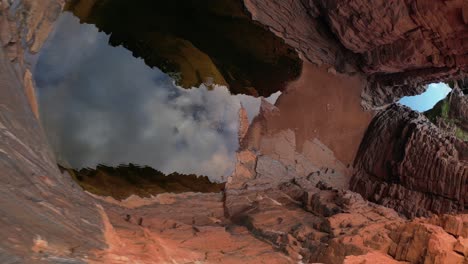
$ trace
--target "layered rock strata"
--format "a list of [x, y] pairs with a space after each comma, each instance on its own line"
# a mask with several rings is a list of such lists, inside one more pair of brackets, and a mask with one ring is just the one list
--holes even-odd
[[448, 114], [451, 119], [455, 120], [456, 124], [461, 127], [464, 131], [468, 133], [468, 98], [458, 86], [453, 92], [452, 90], [452, 94], [449, 99], [450, 99], [450, 109]]
[[433, 108], [429, 110], [424, 113], [429, 119], [432, 122], [437, 126], [444, 132], [451, 135], [455, 136], [462, 140], [467, 141], [468, 139], [468, 98], [459, 87], [457, 82], [449, 95], [443, 100], [437, 103]]
[[220, 193], [224, 188], [224, 183], [211, 182], [207, 176], [204, 176], [180, 174], [175, 172], [167, 175], [148, 166], [141, 166], [133, 164], [123, 164], [113, 167], [114, 166], [99, 165], [94, 168], [87, 168], [79, 170], [65, 168], [59, 165], [60, 171], [67, 171], [74, 180], [85, 190], [100, 196], [109, 196], [119, 200], [126, 199], [132, 195], [136, 195], [142, 197], [147, 197], [163, 193], [180, 193], [189, 192], [212, 193]]
[[2, 49], [0, 49], [0, 79], [1, 85], [0, 108], [0, 204], [0, 235], [3, 239], [0, 245], [0, 263], [65, 263], [79, 259], [85, 259], [90, 253], [91, 249], [105, 248], [102, 220], [94, 199], [88, 196], [68, 177], [64, 177], [59, 171], [49, 146], [38, 122], [30, 108], [22, 86]]
[[101, 30], [110, 35], [109, 43], [114, 46], [122, 46], [130, 50], [134, 56], [143, 58], [148, 66], [158, 68], [164, 72], [173, 76], [177, 84], [186, 88], [199, 87], [201, 83], [227, 85], [232, 93], [268, 96], [285, 88], [287, 83], [297, 78], [301, 72], [302, 61], [295, 50], [284, 43], [283, 39], [276, 36], [263, 26], [251, 20], [240, 0], [207, 0], [199, 2], [173, 0], [168, 2], [142, 1], [136, 4], [123, 0], [104, 1], [100, 0], [83, 1], [79, 0], [71, 0], [66, 8], [77, 16], [81, 22], [93, 24]]
[[34, 82], [32, 76], [31, 70], [34, 63], [34, 56], [40, 49], [53, 29], [53, 26], [61, 11], [64, 4], [64, 0], [45, 0], [40, 2], [32, 0], [10, 1], [4, 0], [0, 2], [0, 43], [5, 53], [5, 59], [13, 63], [15, 74], [22, 83], [30, 106], [36, 118], [39, 118], [39, 112], [36, 97]]
[[[408, 221], [394, 210], [365, 200], [360, 194], [348, 190], [346, 182], [353, 171], [336, 162], [333, 152], [324, 149], [309, 156], [295, 151], [296, 143], [293, 131], [268, 131], [266, 124], [271, 117], [280, 114], [278, 109], [264, 102], [260, 116], [250, 127], [263, 130], [263, 136], [254, 144], [250, 140], [255, 141], [253, 137], [244, 137], [243, 148], [239, 152], [235, 171], [226, 185], [224, 208], [227, 215], [233, 223], [247, 228], [255, 237], [268, 242], [291, 258], [293, 262], [314, 263], [364, 263], [381, 261], [377, 263], [465, 263], [468, 259], [465, 252], [468, 223], [466, 215], [446, 215]], [[380, 160], [378, 154], [365, 149], [366, 156], [376, 155], [376, 163]], [[311, 144], [317, 147], [323, 146], [315, 139]], [[414, 197], [401, 197], [403, 201], [411, 201]], [[394, 133], [388, 134], [390, 138], [400, 138]], [[329, 164], [326, 168], [318, 169], [318, 165]], [[389, 116], [405, 109], [397, 108]], [[382, 146], [372, 141], [371, 146]], [[450, 186], [454, 189], [461, 186], [455, 184]], [[383, 148], [383, 153], [390, 153]], [[381, 159], [386, 160], [389, 156], [385, 156]], [[382, 194], [388, 199], [393, 198]], [[376, 164], [376, 168], [382, 167]]]
[[369, 83], [363, 93], [364, 104], [366, 108], [378, 108], [393, 102], [405, 95], [416, 95], [424, 89], [422, 85], [432, 82], [461, 78], [466, 75], [468, 62], [467, 45], [468, 28], [467, 23], [468, 3], [462, 0], [440, 1], [425, 0], [413, 1], [383, 1], [341, 0], [337, 1], [319, 0], [315, 1], [245, 0], [246, 6], [251, 13], [253, 18], [270, 27], [272, 31], [285, 39], [287, 43], [299, 50], [309, 61], [331, 65], [341, 72], [353, 72], [357, 70], [368, 76]]
[[[61, 2], [55, 0], [33, 1], [1, 1], [0, 29], [3, 48], [0, 52], [0, 81], [2, 85], [0, 97], [0, 179], [0, 233], [3, 239], [0, 243], [0, 263], [156, 263], [160, 262], [273, 263], [321, 262], [329, 263], [468, 263], [468, 215], [442, 215], [408, 220], [397, 213], [409, 216], [428, 215], [432, 212], [456, 212], [464, 209], [466, 198], [466, 143], [443, 134], [419, 115], [406, 109], [394, 106], [378, 115], [371, 125], [362, 144], [356, 160], [356, 169], [350, 187], [363, 195], [347, 190], [352, 171], [317, 137], [299, 138], [293, 129], [264, 130], [261, 124], [270, 116], [278, 115], [278, 108], [264, 104], [259, 121], [239, 134], [242, 141], [235, 172], [230, 179], [225, 194], [168, 194], [146, 199], [132, 197], [122, 202], [87, 195], [65, 174], [60, 173], [33, 112], [34, 104], [29, 75], [26, 55], [38, 51], [60, 10]], [[370, 107], [381, 106], [404, 94], [414, 93], [418, 84], [460, 75], [466, 71], [466, 26], [466, 1], [271, 1], [249, 0], [246, 5], [252, 15], [301, 52], [308, 61], [332, 65], [339, 71], [351, 73], [358, 71], [371, 75], [364, 104]], [[365, 199], [380, 203], [387, 207], [370, 202]]]
[[[364, 75], [369, 81], [363, 92], [363, 106], [368, 109], [378, 109], [396, 101], [403, 96], [420, 94], [428, 83], [460, 78], [466, 75], [468, 62], [467, 45], [468, 28], [466, 23], [467, 3], [461, 0], [439, 1], [424, 0], [414, 1], [381, 1], [344, 0], [336, 1], [320, 0], [314, 1], [248, 0], [243, 1], [227, 0], [201, 8], [179, 4], [176, 14], [187, 7], [195, 13], [205, 9], [207, 14], [199, 14], [210, 22], [201, 26], [213, 28], [208, 31], [219, 32], [218, 28], [212, 26], [224, 23], [229, 17], [237, 26], [226, 26], [236, 38], [229, 38], [218, 34], [219, 41], [226, 39], [226, 46], [243, 53], [236, 43], [244, 38], [242, 45], [250, 45], [251, 57], [260, 57], [244, 65], [202, 41], [210, 38], [199, 34], [193, 36], [184, 32], [177, 31], [172, 33], [188, 41], [194, 45], [193, 49], [206, 53], [207, 64], [215, 64], [219, 71], [215, 73], [206, 70], [207, 66], [195, 66], [196, 70], [203, 74], [210, 74], [220, 83], [228, 82], [234, 92], [252, 93], [251, 89], [239, 87], [238, 81], [244, 86], [256, 88], [259, 95], [266, 95], [286, 87], [278, 83], [291, 80], [296, 76], [294, 57], [279, 43], [258, 51], [258, 40], [248, 34], [257, 27], [245, 31], [241, 25], [249, 16], [263, 24], [303, 56], [305, 60], [318, 65], [324, 64], [334, 67], [339, 72]], [[99, 1], [78, 1], [74, 0], [68, 7], [85, 22], [94, 24], [112, 35], [111, 41], [115, 44], [121, 44], [145, 59], [148, 64], [163, 66], [168, 61], [173, 61], [178, 67], [167, 66], [169, 71], [180, 68], [190, 84], [199, 83], [196, 76], [190, 77], [190, 70], [181, 66], [187, 63], [178, 57], [191, 57], [193, 52], [174, 54], [165, 59], [170, 49], [166, 45], [176, 45], [154, 34], [161, 23], [169, 25], [178, 24], [173, 21], [155, 22], [151, 27], [153, 33], [136, 36], [128, 30], [149, 27], [144, 14], [129, 20], [122, 12], [133, 9], [133, 5], [124, 7], [116, 1], [103, 3]], [[247, 76], [247, 82], [243, 80], [244, 76], [237, 72], [236, 67], [248, 68], [252, 65], [271, 66], [262, 62], [274, 60], [279, 67], [284, 63], [283, 71], [292, 70], [291, 76], [284, 76], [273, 67], [269, 70], [277, 72], [269, 78], [278, 78], [277, 83], [268, 82], [267, 86], [276, 87], [269, 89], [257, 77], [265, 79], [263, 75], [259, 76]], [[173, 7], [162, 6], [158, 8], [145, 2], [146, 8], [138, 7], [134, 10], [153, 9], [172, 11]], [[264, 38], [270, 38], [269, 43], [278, 43], [276, 39], [264, 34]], [[221, 20], [209, 20], [213, 13], [215, 18], [225, 17]], [[158, 49], [167, 50], [165, 54], [157, 54]], [[250, 14], [245, 14], [242, 9], [244, 5]], [[230, 9], [232, 13], [226, 17], [226, 9]], [[243, 36], [237, 35], [237, 31], [244, 32]], [[120, 17], [119, 21], [114, 21], [112, 17]], [[149, 53], [140, 47], [154, 51]], [[235, 78], [231, 80], [229, 74], [234, 74]], [[202, 60], [196, 58], [192, 64]], [[142, 44], [136, 40], [145, 39]], [[248, 60], [249, 56], [244, 56], [244, 60]], [[265, 56], [257, 55], [265, 52]]]
[[356, 169], [351, 182], [351, 189], [361, 194], [367, 199], [394, 209], [409, 217], [426, 216], [432, 213], [454, 213], [464, 210], [467, 202], [468, 170], [468, 162], [467, 158], [468, 144], [453, 136], [443, 133], [424, 116], [401, 106], [394, 105], [381, 113], [373, 120], [360, 147], [355, 164]]

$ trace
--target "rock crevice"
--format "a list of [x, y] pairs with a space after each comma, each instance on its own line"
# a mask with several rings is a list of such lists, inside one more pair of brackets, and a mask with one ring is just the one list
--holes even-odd
[[[263, 102], [259, 116], [249, 126], [245, 111], [239, 113], [241, 124], [236, 166], [224, 193], [200, 193], [160, 194], [155, 197], [141, 198], [132, 196], [123, 201], [89, 195], [76, 185], [66, 173], [61, 174], [33, 111], [35, 107], [34, 88], [29, 73], [33, 64], [28, 55], [37, 52], [50, 32], [63, 4], [60, 0], [0, 1], [0, 39], [3, 45], [0, 51], [0, 233], [0, 263], [158, 263], [170, 262], [247, 263], [296, 263], [300, 262], [347, 263], [468, 263], [468, 216], [463, 214], [468, 202], [468, 144], [433, 125], [422, 115], [397, 105], [384, 108], [401, 96], [418, 93], [427, 82], [463, 77], [467, 74], [467, 3], [460, 0], [439, 1], [427, 0], [409, 1], [315, 0], [244, 0], [245, 5], [251, 16], [297, 50], [308, 62], [325, 65], [316, 71], [306, 62], [304, 68], [312, 78], [301, 79], [279, 99], [276, 106]], [[369, 109], [384, 109], [373, 119], [362, 141], [353, 166], [345, 164], [352, 158], [372, 115], [358, 111], [361, 91], [364, 106]], [[466, 125], [466, 101], [460, 92], [451, 104], [458, 105], [451, 115]], [[339, 117], [352, 110], [359, 122], [351, 123]], [[295, 113], [304, 113], [303, 105], [314, 104], [302, 119], [293, 119]], [[91, 12], [86, 6], [94, 1], [86, 1], [76, 8], [85, 15]], [[352, 98], [342, 90], [352, 90]], [[322, 131], [314, 126], [326, 125]], [[317, 93], [306, 93], [315, 88]]]

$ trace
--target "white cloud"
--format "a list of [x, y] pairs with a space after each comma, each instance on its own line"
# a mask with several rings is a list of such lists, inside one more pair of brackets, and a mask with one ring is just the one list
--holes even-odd
[[[151, 69], [144, 64], [143, 60], [134, 58], [129, 51], [121, 47], [114, 48], [107, 45], [108, 37], [91, 25], [79, 25], [77, 19], [66, 13], [60, 19], [57, 30], [40, 56], [35, 75], [38, 86], [42, 119], [52, 144], [62, 159], [67, 161], [74, 167], [92, 167], [99, 163], [114, 165], [131, 162], [143, 165], [148, 165], [167, 173], [176, 171], [182, 173], [192, 173], [208, 176], [212, 179], [221, 180], [221, 176], [228, 176], [233, 168], [237, 146], [238, 112], [241, 103], [246, 107], [250, 120], [259, 112], [260, 99], [242, 95], [232, 96], [226, 87], [218, 86], [212, 91], [203, 86], [189, 90], [176, 87], [171, 79], [157, 69]], [[269, 98], [272, 103], [279, 97], [278, 92]], [[62, 67], [64, 58], [67, 63]]]

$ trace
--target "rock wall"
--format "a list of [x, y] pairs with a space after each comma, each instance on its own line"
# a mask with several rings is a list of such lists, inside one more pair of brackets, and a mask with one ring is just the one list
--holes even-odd
[[[334, 72], [324, 67], [318, 67], [304, 61], [303, 71], [300, 78], [296, 81], [289, 84], [287, 88], [274, 105], [275, 110], [273, 114], [261, 115], [255, 119], [249, 133], [242, 137], [252, 137], [256, 138], [247, 140], [252, 147], [259, 148], [259, 141], [264, 135], [282, 131], [290, 130], [295, 139], [295, 148], [298, 153], [302, 152], [307, 143], [316, 139], [325, 145], [333, 152], [337, 160], [347, 165], [352, 164], [367, 127], [372, 119], [373, 113], [362, 110], [360, 93], [366, 81], [360, 75], [352, 77]], [[269, 108], [265, 102], [262, 107]]]
[[85, 1], [71, 0], [66, 8], [79, 18], [82, 23], [94, 24], [97, 28], [110, 36], [109, 43], [114, 46], [122, 46], [130, 50], [134, 56], [143, 58], [148, 66], [157, 68], [173, 76], [178, 85], [185, 88], [199, 87], [203, 82], [209, 86], [214, 83], [227, 86], [232, 93], [267, 97], [273, 93], [284, 89], [287, 83], [296, 79], [301, 72], [302, 62], [295, 50], [260, 24], [251, 20], [244, 8], [241, 0], [207, 0], [198, 2], [179, 0], [160, 2], [144, 0], [137, 4], [123, 0], [104, 1], [100, 0]]
[[[466, 236], [468, 229], [468, 215], [443, 215], [429, 219], [417, 219], [409, 221], [402, 217], [394, 210], [368, 201], [359, 194], [348, 190], [347, 181], [352, 170], [337, 162], [333, 153], [317, 140], [309, 143], [319, 151], [308, 151], [304, 148], [304, 153], [296, 153], [296, 139], [292, 130], [269, 131], [267, 125], [274, 116], [281, 115], [280, 109], [263, 102], [261, 114], [253, 122], [247, 135], [243, 139], [236, 167], [226, 186], [224, 208], [228, 218], [236, 225], [246, 227], [252, 235], [271, 244], [290, 258], [291, 262], [320, 263], [464, 263], [468, 260]], [[382, 150], [381, 142], [369, 142], [370, 145]], [[365, 154], [378, 156], [376, 162], [380, 160], [377, 153], [366, 150]], [[404, 200], [413, 200], [414, 196], [400, 197]], [[461, 186], [453, 183], [452, 187]], [[264, 135], [259, 138], [254, 135]]]
[[[243, 0], [244, 4], [250, 15], [300, 53], [304, 59], [314, 64], [332, 66], [339, 72], [363, 75], [369, 80], [362, 94], [364, 108], [369, 109], [379, 109], [396, 101], [403, 96], [420, 94], [428, 83], [461, 78], [466, 75], [468, 62], [467, 45], [468, 30], [466, 19], [468, 10], [466, 0], [420, 0], [416, 1], [400, 0], [395, 1], [347, 0], [332, 1], [326, 0], [307, 1], [303, 0], [288, 1], [276, 0]], [[267, 34], [262, 35], [263, 39], [270, 38], [268, 47], [249, 33], [262, 31], [254, 25], [246, 27], [242, 26], [249, 19], [242, 9], [242, 0], [223, 0], [198, 8], [187, 6], [194, 13], [205, 10], [197, 16], [206, 18], [207, 23], [196, 25], [191, 17], [185, 27], [196, 26], [187, 33], [176, 31], [172, 33], [182, 39], [186, 39], [197, 48], [208, 55], [206, 64], [213, 64], [212, 59], [219, 71], [215, 73], [210, 70], [206, 74], [213, 76], [218, 83], [228, 83], [232, 91], [255, 94], [241, 86], [254, 87], [259, 95], [267, 95], [284, 88], [283, 82], [292, 81], [297, 75], [299, 66], [296, 56], [289, 49]], [[82, 21], [95, 24], [107, 33], [112, 33], [111, 42], [115, 45], [121, 44], [145, 59], [148, 65], [157, 65], [169, 72], [178, 69], [188, 79], [195, 79], [188, 70], [184, 72], [183, 63], [173, 58], [180, 55], [159, 54], [157, 50], [170, 50], [165, 46], [174, 45], [174, 40], [169, 41], [155, 34], [161, 24], [167, 24], [166, 30], [174, 24], [183, 23], [184, 16], [177, 18], [178, 22], [167, 20], [160, 21], [152, 20], [153, 25], [149, 26], [143, 10], [165, 10], [166, 4], [158, 6], [149, 2], [124, 7], [116, 1], [103, 4], [98, 1], [75, 1], [68, 6]], [[203, 41], [210, 37], [201, 34], [206, 31], [191, 35], [198, 28], [211, 28], [205, 32], [220, 32], [219, 28], [212, 25], [221, 25], [225, 28], [230, 28], [228, 36], [218, 35], [219, 41], [225, 42], [227, 48], [220, 52]], [[246, 82], [241, 82], [243, 75], [232, 70], [240, 67], [258, 75], [258, 65], [275, 74], [248, 77]], [[249, 54], [239, 61], [226, 55], [229, 50], [239, 50], [238, 45], [244, 48], [249, 45]], [[176, 11], [171, 17], [176, 17], [185, 6], [180, 3], [163, 12]], [[137, 29], [151, 27], [151, 33], [137, 35], [128, 28]], [[141, 15], [133, 17], [127, 15], [135, 12], [126, 12], [134, 8]], [[223, 70], [227, 67], [235, 77], [233, 81]], [[206, 71], [206, 65], [198, 65], [195, 69], [201, 72]], [[143, 51], [140, 43], [135, 44], [136, 40], [146, 39]], [[160, 61], [173, 61], [177, 66], [166, 65]], [[187, 82], [187, 88], [201, 81], [197, 80]], [[234, 25], [222, 24], [228, 19], [232, 19]], [[181, 57], [191, 57], [194, 51], [189, 51]], [[147, 55], [150, 48], [157, 56]], [[276, 59], [273, 68], [268, 62]], [[209, 19], [214, 12], [216, 19]], [[232, 10], [227, 16], [225, 10]], [[288, 68], [292, 73], [287, 77]], [[106, 17], [105, 21], [97, 18]], [[265, 81], [274, 78], [273, 82]], [[265, 53], [265, 58], [259, 55]]]
[[71, 259], [85, 259], [91, 249], [105, 247], [103, 232], [103, 226], [95, 202], [67, 177], [62, 176], [57, 167], [52, 153], [40, 126], [29, 106], [20, 79], [15, 77], [15, 71], [4, 53], [0, 48], [0, 81], [1, 85], [0, 112], [0, 235], [3, 239], [0, 243], [0, 263], [65, 263]]
[[5, 53], [5, 59], [13, 63], [15, 74], [21, 80], [30, 105], [36, 118], [39, 118], [39, 112], [36, 98], [34, 82], [32, 76], [31, 70], [34, 64], [34, 56], [40, 49], [53, 29], [53, 25], [58, 17], [64, 4], [64, 0], [45, 0], [40, 2], [32, 0], [12, 1], [4, 0], [0, 2], [0, 44], [3, 48]]
[[450, 119], [456, 120], [457, 125], [461, 127], [467, 134], [468, 132], [468, 96], [467, 96], [457, 87], [452, 93], [450, 97], [450, 109], [448, 114]]
[[253, 0], [245, 0], [246, 6], [251, 13], [253, 18], [270, 27], [273, 32], [282, 37], [292, 46], [299, 50], [305, 58], [314, 63], [322, 63], [334, 66], [340, 72], [353, 72], [357, 69], [368, 77], [369, 82], [363, 94], [364, 106], [369, 109], [375, 109], [389, 104], [406, 95], [414, 95], [423, 91], [422, 84], [465, 77], [468, 63], [467, 44], [468, 29], [467, 24], [468, 2], [461, 0], [421, 0], [415, 1], [399, 0], [395, 1], [347, 0], [330, 1], [326, 0], [309, 1]]
[[[468, 218], [467, 214], [443, 215], [464, 210], [467, 199], [467, 143], [443, 134], [420, 115], [404, 108], [393, 106], [379, 114], [372, 123], [361, 145], [355, 164], [356, 170], [350, 182], [351, 168], [335, 157], [335, 152], [316, 138], [296, 136], [294, 124], [288, 130], [280, 126], [268, 131], [262, 127], [267, 121], [281, 115], [279, 108], [264, 103], [260, 117], [247, 129], [245, 114], [240, 114], [245, 123], [239, 137], [242, 142], [235, 171], [223, 194], [170, 194], [144, 199], [132, 197], [122, 202], [88, 195], [74, 183], [69, 175], [60, 173], [34, 113], [35, 103], [30, 71], [34, 63], [32, 54], [38, 51], [50, 31], [63, 3], [59, 0], [36, 0], [1, 1], [0, 34], [3, 47], [0, 51], [0, 233], [0, 263], [147, 263], [170, 262], [283, 263], [312, 262], [335, 263], [468, 263]], [[312, 63], [325, 64], [329, 75], [335, 71], [368, 77], [367, 89], [363, 95], [364, 105], [370, 108], [381, 107], [402, 95], [415, 93], [421, 83], [464, 75], [466, 70], [466, 1], [324, 1], [245, 0], [246, 6], [254, 18], [266, 25]], [[441, 213], [437, 216], [408, 220], [397, 213], [412, 217]]]
[[361, 194], [367, 199], [394, 209], [409, 217], [426, 216], [430, 213], [454, 213], [464, 210], [468, 201], [468, 161], [467, 157], [468, 143], [454, 137], [440, 132], [438, 128], [422, 115], [401, 106], [394, 105], [381, 113], [373, 120], [360, 147], [355, 163], [356, 171], [351, 182], [351, 189]]

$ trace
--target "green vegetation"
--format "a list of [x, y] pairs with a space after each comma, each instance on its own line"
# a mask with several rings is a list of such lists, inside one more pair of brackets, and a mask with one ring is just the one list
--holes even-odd
[[468, 131], [463, 130], [458, 124], [463, 121], [455, 119], [450, 116], [450, 94], [447, 98], [441, 101], [434, 106], [434, 108], [424, 113], [428, 119], [432, 122], [437, 125], [438, 123], [438, 119], [440, 119], [446, 124], [451, 127], [455, 127], [455, 136], [460, 139], [466, 141], [468, 140]]
[[434, 106], [434, 108], [424, 113], [429, 120], [435, 124], [436, 124], [438, 116], [439, 117], [443, 119], [448, 121], [449, 117], [449, 113], [450, 109], [449, 96], [447, 98], [441, 101]]
[[465, 131], [461, 129], [461, 128], [457, 126], [456, 128], [455, 135], [456, 137], [465, 141], [468, 141], [468, 132]]

